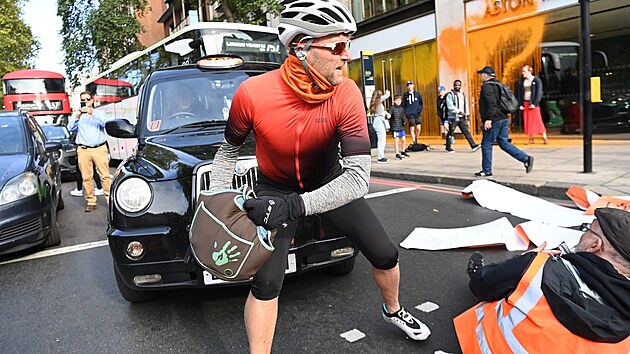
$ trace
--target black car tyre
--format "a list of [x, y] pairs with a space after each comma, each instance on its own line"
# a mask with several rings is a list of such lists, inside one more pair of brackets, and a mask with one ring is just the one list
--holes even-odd
[[352, 257], [351, 259], [347, 260], [329, 268], [326, 270], [328, 274], [335, 275], [342, 275], [349, 274], [353, 270], [355, 265], [356, 257]]
[[51, 223], [50, 234], [48, 235], [44, 244], [44, 247], [50, 247], [59, 245], [61, 243], [60, 234], [58, 229], [57, 218], [57, 214], [55, 208], [51, 208], [51, 214], [50, 212], [51, 219]]
[[114, 272], [117, 285], [120, 292], [124, 299], [128, 301], [133, 303], [137, 303], [146, 302], [152, 300], [157, 296], [157, 292], [153, 291], [140, 291], [129, 288], [123, 281], [119, 274], [114, 265]]

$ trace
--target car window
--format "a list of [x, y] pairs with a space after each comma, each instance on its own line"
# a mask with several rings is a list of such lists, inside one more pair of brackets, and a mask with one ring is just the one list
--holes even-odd
[[67, 130], [64, 126], [54, 125], [42, 125], [40, 126], [44, 133], [47, 140], [60, 140], [65, 139], [69, 137], [69, 134]]
[[45, 143], [46, 139], [45, 135], [39, 126], [39, 125], [35, 120], [35, 119], [30, 116], [27, 116], [27, 120], [30, 128], [35, 139], [35, 142], [37, 146], [39, 153], [44, 154], [45, 152]]
[[226, 121], [228, 117], [232, 99], [239, 85], [250, 76], [244, 72], [231, 72], [227, 73], [212, 73], [191, 77], [175, 78], [168, 80], [161, 80], [147, 88], [149, 96], [147, 111], [147, 118], [143, 127], [149, 135], [157, 134], [162, 131], [197, 122], [208, 121]]
[[18, 117], [3, 117], [0, 121], [0, 155], [6, 155], [21, 154], [26, 152], [26, 145], [24, 127]]

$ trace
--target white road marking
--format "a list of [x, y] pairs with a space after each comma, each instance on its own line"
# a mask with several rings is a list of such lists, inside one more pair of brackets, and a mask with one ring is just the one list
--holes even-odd
[[347, 341], [352, 343], [353, 342], [357, 341], [365, 337], [366, 335], [362, 332], [357, 329], [353, 329], [344, 333], [340, 334], [341, 337], [346, 339]]
[[415, 308], [419, 310], [427, 313], [439, 309], [439, 307], [437, 304], [430, 302], [425, 302], [421, 304], [415, 307]]
[[414, 191], [418, 189], [414, 187], [406, 187], [402, 188], [398, 188], [379, 192], [378, 192], [365, 195], [365, 198], [368, 199], [372, 198], [385, 196], [394, 194], [407, 192], [410, 191]]
[[99, 241], [81, 244], [59, 248], [46, 250], [39, 252], [23, 257], [7, 261], [0, 263], [1, 265], [19, 262], [29, 260], [57, 255], [62, 254], [84, 250], [98, 247], [107, 246], [108, 244], [108, 240], [102, 240], [104, 241]]
[[[108, 245], [108, 240], [100, 241], [76, 245], [53, 249], [46, 250], [27, 256], [3, 262], [0, 262], [1, 265], [19, 262], [29, 260], [47, 257], [89, 249]], [[365, 197], [366, 199], [385, 196], [400, 193], [417, 190], [417, 188], [411, 187], [407, 187], [403, 188], [399, 188], [368, 194]]]

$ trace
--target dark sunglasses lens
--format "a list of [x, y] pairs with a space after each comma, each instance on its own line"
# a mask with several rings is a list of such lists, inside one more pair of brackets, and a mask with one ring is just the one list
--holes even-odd
[[346, 49], [347, 43], [348, 42], [336, 42], [335, 45], [334, 49], [332, 51], [333, 54], [338, 55], [342, 54]]

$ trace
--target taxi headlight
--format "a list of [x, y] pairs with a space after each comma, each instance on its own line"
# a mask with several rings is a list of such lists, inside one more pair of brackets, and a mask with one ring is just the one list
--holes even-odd
[[32, 195], [37, 193], [37, 177], [31, 171], [17, 176], [7, 182], [0, 192], [0, 205], [7, 204], [12, 202]]
[[133, 177], [135, 178], [129, 178], [120, 183], [116, 191], [116, 200], [118, 205], [124, 210], [128, 212], [137, 212], [144, 209], [150, 204], [152, 197], [152, 191], [148, 183], [143, 179]]

